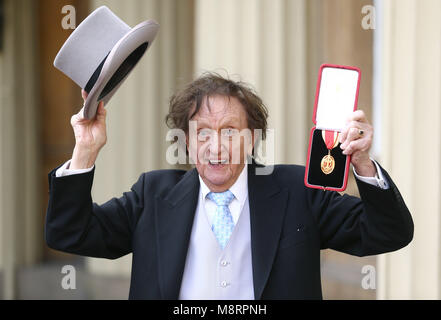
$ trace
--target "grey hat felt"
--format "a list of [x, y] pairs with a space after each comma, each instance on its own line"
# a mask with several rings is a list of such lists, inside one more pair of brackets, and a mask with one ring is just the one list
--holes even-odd
[[89, 119], [95, 117], [98, 104], [103, 100], [105, 105], [117, 90], [140, 59], [151, 45], [159, 29], [158, 23], [152, 20], [145, 21], [132, 28], [115, 15], [108, 7], [102, 6], [95, 10], [83, 21], [78, 26], [66, 41], [58, 53], [54, 61], [54, 66], [65, 74], [87, 92], [88, 96], [84, 104], [84, 118]]

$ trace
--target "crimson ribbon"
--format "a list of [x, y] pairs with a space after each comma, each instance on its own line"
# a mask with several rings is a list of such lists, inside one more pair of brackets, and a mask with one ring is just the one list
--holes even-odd
[[327, 149], [331, 150], [332, 149], [337, 145], [339, 133], [337, 132], [325, 130], [325, 142]]

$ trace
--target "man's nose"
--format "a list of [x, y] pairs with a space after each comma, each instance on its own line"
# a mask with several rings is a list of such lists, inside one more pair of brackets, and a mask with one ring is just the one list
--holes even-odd
[[212, 155], [217, 155], [219, 154], [222, 147], [222, 142], [221, 137], [217, 132], [213, 132], [210, 138], [210, 141], [209, 150]]

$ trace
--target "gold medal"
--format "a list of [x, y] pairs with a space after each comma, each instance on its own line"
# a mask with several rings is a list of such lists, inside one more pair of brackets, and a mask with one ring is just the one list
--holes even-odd
[[335, 167], [335, 160], [331, 155], [331, 150], [337, 146], [338, 142], [339, 132], [329, 131], [323, 130], [322, 132], [322, 136], [326, 146], [328, 150], [328, 154], [323, 157], [321, 161], [321, 169], [323, 173], [327, 175], [333, 172], [333, 171]]
[[323, 173], [327, 175], [328, 174], [332, 173], [335, 167], [335, 161], [333, 157], [329, 154], [325, 156], [324, 156], [321, 161], [321, 169]]

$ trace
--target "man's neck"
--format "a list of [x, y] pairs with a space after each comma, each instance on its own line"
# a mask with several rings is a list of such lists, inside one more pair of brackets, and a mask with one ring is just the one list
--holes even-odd
[[227, 190], [231, 189], [232, 186], [237, 183], [239, 178], [243, 175], [244, 170], [247, 170], [247, 163], [244, 163], [240, 171], [240, 173], [233, 181], [223, 185], [219, 186], [220, 185], [215, 185], [206, 180], [199, 175], [200, 180], [201, 180], [210, 191], [213, 192], [217, 193], [226, 191]]

